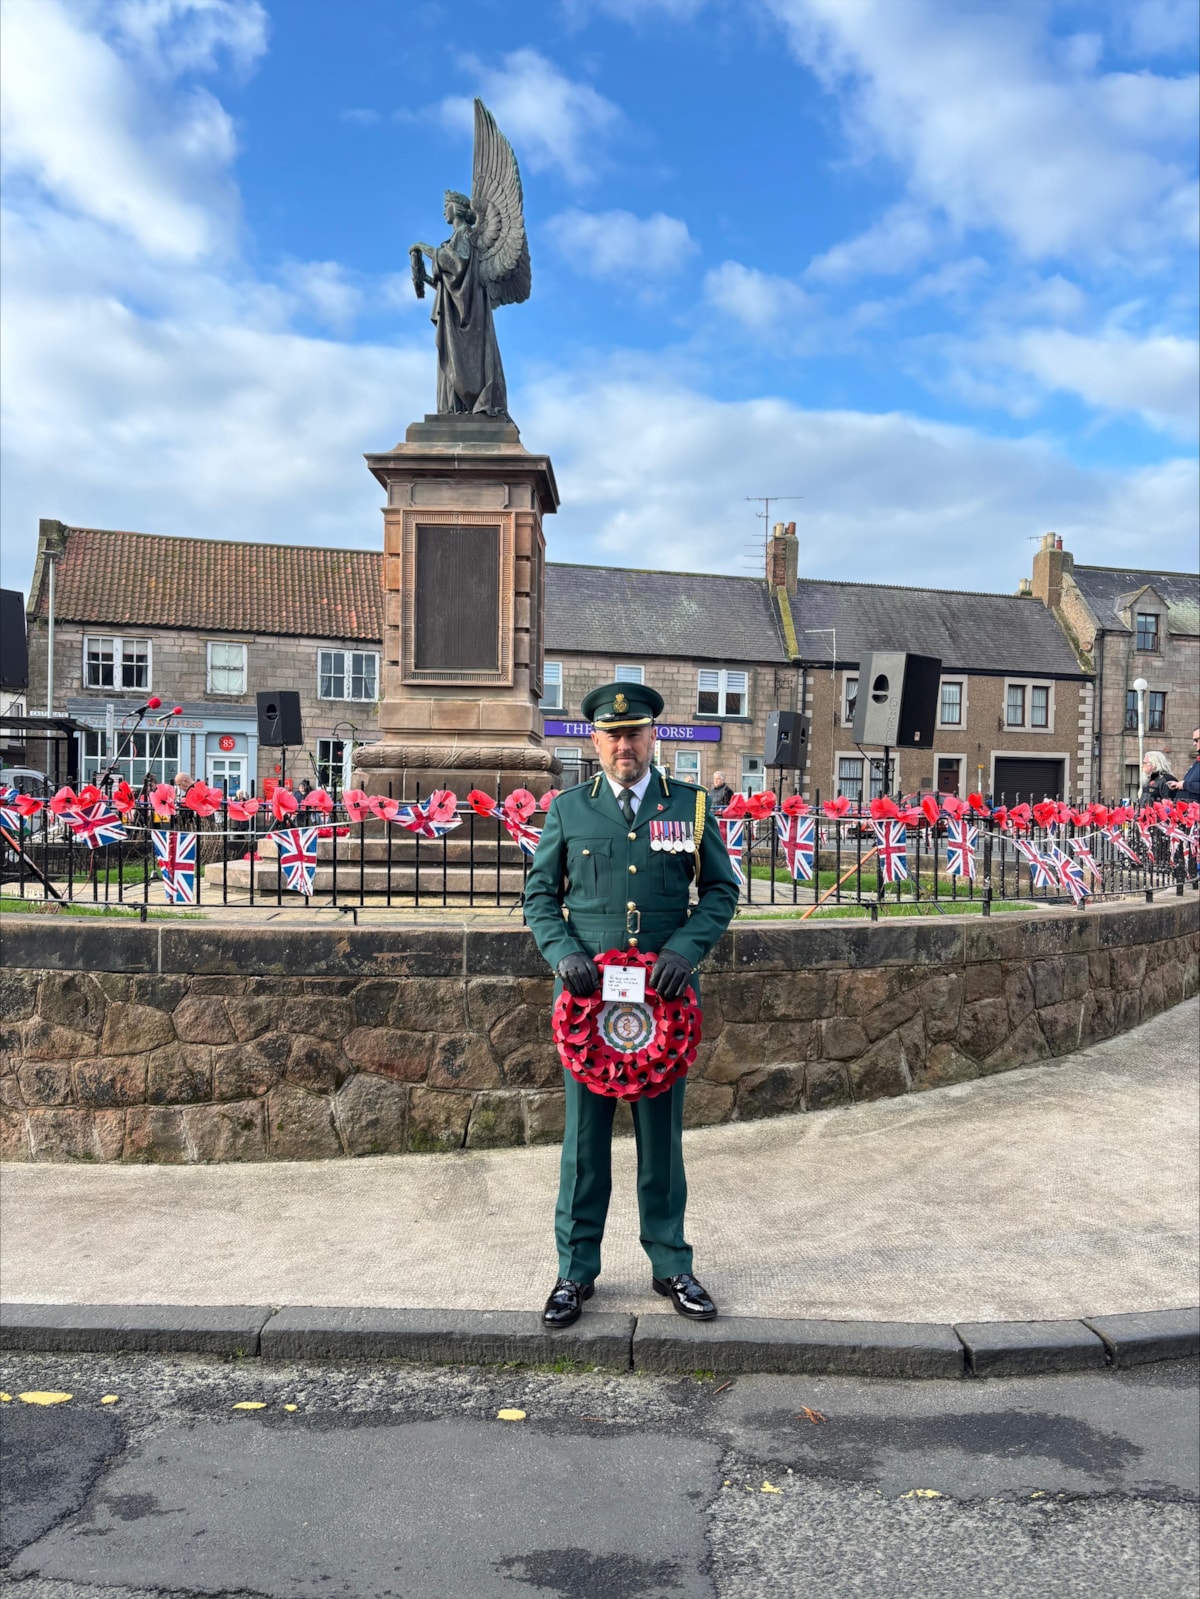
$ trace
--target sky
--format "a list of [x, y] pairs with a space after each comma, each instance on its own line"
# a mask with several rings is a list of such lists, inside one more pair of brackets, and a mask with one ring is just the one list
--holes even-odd
[[380, 493], [361, 456], [392, 446], [436, 401], [431, 301], [413, 297], [407, 247], [443, 238], [442, 189], [471, 186], [471, 97], [481, 95], [517, 151], [534, 269], [531, 300], [495, 313], [512, 414], [527, 448], [552, 455], [563, 506], [545, 525], [550, 560], [758, 575], [764, 511], [797, 524], [801, 576], [1013, 592], [1047, 529], [1093, 565], [1197, 569], [1197, 14], [1194, 0], [294, 0], [2, 0], [0, 7], [0, 553], [5, 586], [28, 586], [39, 517], [146, 532], [380, 548]]

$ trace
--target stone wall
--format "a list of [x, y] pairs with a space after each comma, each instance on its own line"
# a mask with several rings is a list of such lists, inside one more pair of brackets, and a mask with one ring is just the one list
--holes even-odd
[[[0, 990], [0, 1154], [7, 1160], [175, 1162], [312, 1158], [554, 1142], [562, 1128], [561, 1072], [549, 1033], [550, 980], [529, 935], [521, 931], [234, 929], [201, 924], [117, 925], [7, 916]], [[735, 926], [704, 968], [705, 1037], [687, 1089], [688, 1125], [743, 1120], [915, 1092], [1049, 1059], [1129, 1028], [1198, 991], [1200, 901], [1193, 892], [1158, 903], [973, 921]]]

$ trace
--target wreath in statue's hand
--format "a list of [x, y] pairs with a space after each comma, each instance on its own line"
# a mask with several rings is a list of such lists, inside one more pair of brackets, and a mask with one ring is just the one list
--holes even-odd
[[[592, 1093], [627, 1100], [656, 1096], [668, 1090], [692, 1065], [701, 1036], [701, 1013], [691, 986], [675, 1001], [665, 1001], [647, 984], [644, 1002], [604, 1001], [601, 988], [581, 999], [563, 988], [552, 1014], [554, 1038], [564, 1067]], [[601, 969], [611, 966], [642, 967], [649, 976], [658, 956], [654, 953], [612, 949], [594, 958]]]

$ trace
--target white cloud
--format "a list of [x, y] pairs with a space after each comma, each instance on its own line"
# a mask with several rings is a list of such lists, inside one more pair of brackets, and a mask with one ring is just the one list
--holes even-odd
[[220, 104], [205, 91], [148, 93], [128, 61], [104, 38], [79, 26], [75, 15], [58, 0], [11, 0], [5, 7], [4, 49], [0, 57], [0, 155], [7, 180], [32, 184], [63, 207], [123, 230], [150, 254], [167, 259], [196, 260], [228, 239], [236, 199], [224, 173], [234, 149], [233, 126]]
[[838, 244], [813, 259], [806, 270], [806, 276], [832, 282], [841, 281], [866, 275], [900, 275], [909, 272], [933, 253], [937, 235], [928, 215], [910, 203], [901, 203], [892, 207], [874, 224], [858, 236]]
[[119, 35], [124, 45], [135, 49], [149, 70], [171, 76], [187, 71], [212, 71], [225, 60], [238, 72], [247, 72], [267, 48], [268, 17], [259, 0], [100, 0], [101, 10], [91, 1], [91, 16]]
[[556, 246], [578, 272], [597, 277], [616, 277], [632, 285], [677, 274], [698, 248], [684, 221], [658, 212], [643, 220], [624, 209], [592, 214], [574, 208], [550, 219], [546, 227]]
[[1194, 227], [1187, 197], [1193, 171], [1197, 109], [1196, 78], [1163, 74], [1099, 72], [1079, 50], [1073, 61], [1058, 59], [1043, 28], [1043, 9], [988, 2], [965, 7], [915, 0], [767, 0], [800, 57], [842, 101], [849, 132], [863, 154], [883, 154], [900, 165], [915, 203], [939, 208], [957, 228], [998, 228], [1026, 255], [1035, 259], [1082, 250], [1102, 259], [1114, 251], [1138, 254]]
[[1112, 413], [1138, 413], [1151, 425], [1185, 438], [1195, 437], [1200, 409], [1200, 348], [1195, 341], [1169, 335], [1138, 337], [1115, 330], [1092, 336], [1075, 334], [1061, 328], [1029, 329], [1006, 346], [1009, 362], [1034, 376], [1045, 389], [1075, 393], [1095, 408]]
[[811, 312], [817, 302], [792, 280], [728, 260], [707, 273], [704, 280], [704, 294], [709, 303], [756, 335], [771, 338], [794, 332], [802, 319]]
[[[530, 47], [506, 54], [500, 66], [490, 66], [475, 57], [468, 57], [463, 65], [476, 82], [476, 91], [494, 114], [498, 125], [517, 151], [519, 161], [534, 171], [558, 170], [570, 183], [581, 184], [594, 174], [600, 162], [602, 140], [622, 122], [619, 108], [589, 85], [571, 80], [543, 55]], [[469, 131], [473, 126], [472, 100], [465, 97], [450, 97], [442, 102], [442, 116], [451, 125]]]
[[282, 270], [283, 280], [302, 307], [311, 312], [319, 322], [335, 331], [343, 332], [350, 329], [361, 307], [362, 297], [359, 287], [348, 280], [345, 270], [337, 261], [288, 263]]

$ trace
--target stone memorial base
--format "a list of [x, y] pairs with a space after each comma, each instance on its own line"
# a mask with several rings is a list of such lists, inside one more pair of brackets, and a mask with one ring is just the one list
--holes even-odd
[[368, 467], [387, 493], [384, 511], [384, 634], [383, 695], [379, 710], [380, 742], [357, 751], [357, 782], [368, 791], [406, 799], [449, 787], [462, 797], [473, 787], [502, 795], [522, 786], [542, 795], [561, 768], [543, 744], [540, 710], [544, 600], [543, 515], [555, 511], [559, 502], [550, 459], [525, 450], [515, 424], [506, 418], [435, 414], [409, 426], [404, 441], [388, 452], [366, 456]]

